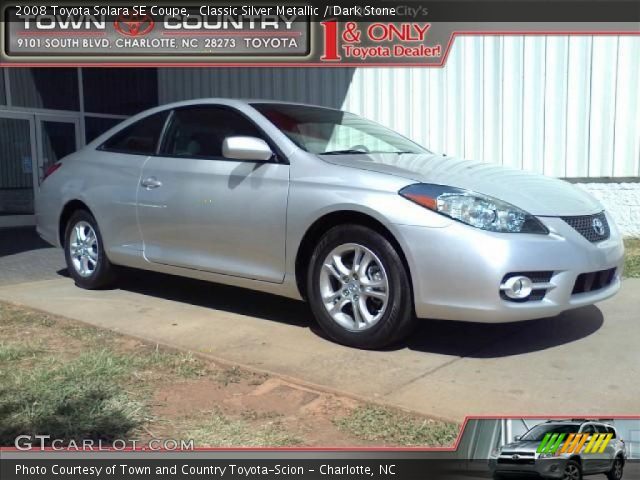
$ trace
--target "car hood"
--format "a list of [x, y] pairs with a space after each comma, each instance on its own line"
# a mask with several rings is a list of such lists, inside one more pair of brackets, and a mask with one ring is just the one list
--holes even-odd
[[510, 452], [512, 451], [516, 452], [536, 452], [541, 442], [539, 441], [517, 441], [502, 446], [502, 452]]
[[414, 181], [462, 188], [484, 194], [509, 203], [537, 216], [569, 216], [594, 214], [603, 210], [602, 205], [588, 193], [564, 181], [533, 173], [482, 162], [472, 161], [428, 153], [424, 154], [378, 154], [356, 155], [324, 155], [319, 158], [325, 161], [334, 164], [401, 176]]

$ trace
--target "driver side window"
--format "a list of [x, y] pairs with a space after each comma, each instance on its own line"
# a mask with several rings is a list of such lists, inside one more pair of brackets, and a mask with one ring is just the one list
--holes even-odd
[[167, 131], [162, 149], [162, 155], [176, 157], [214, 159], [223, 159], [222, 146], [225, 139], [231, 136], [240, 136], [263, 137], [253, 123], [238, 113], [230, 109], [213, 106], [201, 106], [187, 107], [175, 110], [171, 119]]

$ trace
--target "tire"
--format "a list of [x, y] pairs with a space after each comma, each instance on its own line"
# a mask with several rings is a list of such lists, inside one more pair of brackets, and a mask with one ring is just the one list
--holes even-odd
[[608, 480], [621, 480], [623, 475], [624, 465], [624, 460], [620, 457], [616, 457], [614, 461], [613, 465], [610, 471], [606, 473]]
[[[332, 340], [348, 346], [365, 349], [376, 349], [388, 346], [406, 337], [411, 331], [415, 323], [411, 285], [407, 271], [398, 253], [387, 239], [372, 229], [358, 225], [339, 225], [329, 230], [320, 240], [312, 254], [307, 275], [307, 295], [312, 310], [321, 328]], [[333, 261], [337, 256], [340, 260], [340, 267]], [[354, 267], [356, 253], [359, 259]], [[329, 263], [333, 268], [326, 268]]]
[[573, 460], [568, 460], [565, 465], [563, 476], [563, 480], [582, 480], [582, 472], [580, 464]]
[[115, 280], [115, 273], [114, 268], [105, 254], [103, 240], [95, 218], [87, 210], [78, 210], [72, 214], [67, 224], [65, 232], [65, 258], [68, 271], [77, 286], [86, 289], [101, 289], [111, 286]]

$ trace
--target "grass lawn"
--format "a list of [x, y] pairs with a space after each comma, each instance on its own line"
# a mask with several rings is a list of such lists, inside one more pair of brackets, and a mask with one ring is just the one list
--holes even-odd
[[634, 278], [640, 278], [640, 239], [635, 238], [625, 240], [625, 264], [624, 273], [625, 277]]
[[313, 390], [239, 368], [221, 366], [184, 353], [167, 351], [114, 333], [28, 309], [0, 303], [0, 446], [12, 446], [16, 436], [23, 434], [47, 434], [53, 439], [75, 440], [92, 439], [107, 443], [114, 439], [135, 439], [143, 445], [152, 439], [194, 440], [194, 446], [435, 446], [452, 445], [460, 426]]

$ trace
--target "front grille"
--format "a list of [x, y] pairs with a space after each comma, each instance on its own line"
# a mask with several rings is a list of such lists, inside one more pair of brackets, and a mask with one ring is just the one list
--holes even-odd
[[610, 229], [604, 212], [594, 215], [577, 216], [565, 217], [561, 217], [563, 220], [590, 242], [594, 243], [606, 240], [610, 237]]
[[534, 465], [535, 463], [535, 459], [531, 458], [520, 458], [516, 459], [510, 458], [504, 458], [500, 457], [499, 459], [498, 457], [497, 463], [501, 464], [522, 465]]
[[608, 287], [615, 279], [616, 268], [604, 270], [580, 274], [577, 278], [573, 289], [572, 294], [578, 294], [596, 291]]
[[522, 457], [526, 457], [527, 456], [532, 457], [536, 456], [534, 452], [528, 452], [508, 451], [503, 451], [500, 455], [507, 456], [511, 456], [515, 454], [516, 454]]
[[509, 273], [503, 277], [502, 282], [503, 284], [509, 277], [520, 276], [525, 276], [529, 278], [534, 283], [548, 283], [553, 275], [553, 271], [531, 271], [527, 272], [513, 272]]

